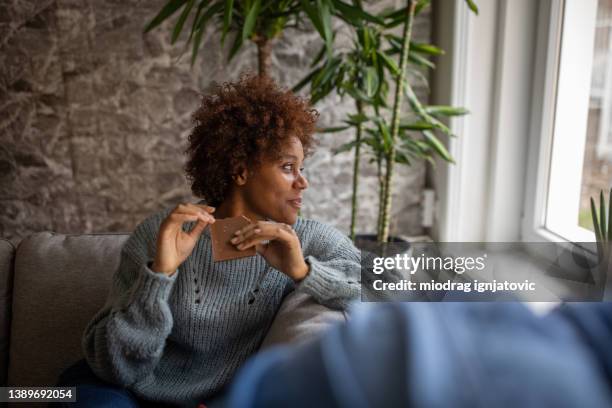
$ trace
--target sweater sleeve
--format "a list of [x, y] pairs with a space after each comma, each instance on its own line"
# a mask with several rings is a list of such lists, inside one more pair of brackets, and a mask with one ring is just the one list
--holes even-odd
[[333, 309], [346, 309], [351, 301], [359, 299], [360, 295], [361, 277], [361, 259], [360, 252], [353, 244], [349, 238], [333, 227], [322, 224], [318, 224], [317, 228], [311, 234], [308, 246], [308, 250], [305, 254], [305, 260], [309, 267], [309, 272], [305, 278], [297, 284], [296, 290], [305, 292], [312, 296], [318, 303]]
[[106, 303], [87, 326], [82, 339], [82, 346], [86, 360], [96, 375], [109, 382], [128, 387], [141, 380], [151, 373], [158, 363], [173, 325], [173, 319], [168, 303], [170, 293], [178, 273], [174, 273], [171, 277], [152, 271], [148, 265], [148, 260], [153, 259], [150, 247], [151, 238], [146, 236], [141, 225], [129, 238], [122, 250], [119, 266], [113, 275], [111, 287]]

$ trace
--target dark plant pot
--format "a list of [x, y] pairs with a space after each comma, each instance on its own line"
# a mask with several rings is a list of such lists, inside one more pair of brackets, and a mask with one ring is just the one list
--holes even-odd
[[[380, 248], [380, 244], [378, 243], [376, 234], [356, 234], [354, 245], [359, 249], [375, 252], [377, 248]], [[399, 237], [391, 236], [388, 241], [389, 243], [402, 244], [401, 247], [406, 249], [410, 247], [409, 241]]]
[[362, 297], [371, 301], [387, 301], [392, 299], [391, 294], [382, 292], [372, 291], [373, 284], [374, 280], [382, 279], [386, 282], [397, 282], [410, 277], [403, 276], [400, 272], [393, 269], [387, 271], [382, 275], [376, 275], [371, 272], [372, 264], [374, 257], [393, 257], [399, 254], [411, 254], [412, 247], [409, 241], [400, 237], [390, 236], [387, 244], [378, 243], [376, 234], [356, 234], [354, 245], [362, 251], [362, 272], [361, 277], [363, 284], [363, 288]]

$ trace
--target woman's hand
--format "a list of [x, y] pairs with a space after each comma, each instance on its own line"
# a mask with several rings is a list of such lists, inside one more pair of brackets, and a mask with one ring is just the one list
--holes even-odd
[[[215, 209], [209, 206], [196, 204], [179, 204], [164, 220], [161, 224], [158, 236], [156, 256], [152, 268], [153, 272], [163, 273], [168, 276], [172, 275], [191, 253], [199, 237], [206, 226], [215, 222], [215, 218], [211, 214]], [[188, 232], [183, 231], [183, 223], [197, 220], [197, 224]]]
[[296, 281], [299, 281], [306, 277], [309, 271], [309, 267], [304, 259], [300, 243], [296, 233], [290, 226], [286, 224], [267, 221], [258, 221], [247, 226], [237, 231], [234, 238], [230, 241], [240, 250], [243, 250], [255, 246], [257, 250], [271, 266], [287, 275]]

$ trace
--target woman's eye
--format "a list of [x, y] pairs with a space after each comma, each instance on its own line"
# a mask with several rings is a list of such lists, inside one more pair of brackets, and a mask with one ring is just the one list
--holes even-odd
[[292, 171], [293, 169], [293, 164], [286, 164], [281, 167], [285, 170]]

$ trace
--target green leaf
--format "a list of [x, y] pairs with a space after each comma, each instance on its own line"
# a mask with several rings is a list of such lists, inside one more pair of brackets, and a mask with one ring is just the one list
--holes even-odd
[[312, 80], [312, 78], [320, 72], [322, 68], [317, 68], [308, 74], [297, 84], [292, 88], [292, 92], [297, 92], [300, 90], [308, 83]]
[[473, 0], [466, 0], [466, 2], [471, 11], [475, 13], [477, 16], [479, 13], [479, 11], [477, 6]]
[[396, 150], [395, 157], [395, 162], [401, 164], [409, 166], [411, 163], [408, 157], [405, 153], [400, 150]]
[[[410, 44], [409, 49], [411, 53], [414, 52], [419, 54], [423, 54], [431, 56], [436, 56], [443, 55], [444, 51], [440, 48], [436, 46], [431, 44], [421, 43], [411, 41]], [[399, 36], [391, 34], [385, 34], [384, 37], [388, 40], [391, 47], [390, 51], [394, 54], [399, 53], [403, 46], [403, 39]]]
[[252, 6], [249, 10], [243, 27], [242, 36], [242, 42], [249, 38], [254, 29], [257, 18], [260, 10], [261, 0], [255, 0]]
[[347, 65], [345, 64], [340, 64], [340, 65], [335, 76], [334, 85], [334, 86], [341, 96], [344, 95], [345, 86], [344, 82], [344, 78], [345, 74], [348, 69]]
[[414, 51], [419, 53], [424, 54], [435, 56], [443, 55], [445, 53], [442, 49], [431, 44], [411, 42], [410, 45], [410, 51]]
[[207, 9], [205, 13], [200, 16], [199, 20], [196, 25], [194, 38], [193, 42], [192, 53], [191, 66], [193, 66], [197, 57], [198, 52], [203, 34], [206, 28], [206, 23], [210, 18], [221, 10], [224, 4], [222, 1], [217, 3], [213, 4]]
[[314, 7], [313, 8], [308, 0], [300, 0], [302, 8], [310, 20], [315, 28], [320, 34], [321, 38], [325, 38], [324, 30], [319, 15]]
[[359, 89], [357, 88], [352, 84], [350, 85], [352, 86], [347, 86], [346, 89], [347, 93], [354, 99], [359, 100], [365, 103], [369, 104], [372, 102], [372, 98], [369, 97]]
[[421, 116], [424, 121], [433, 125], [437, 129], [450, 136], [455, 136], [448, 127], [438, 120], [432, 116], [427, 113], [414, 92], [408, 81], [404, 81], [404, 89], [406, 97], [414, 112]]
[[225, 5], [223, 21], [223, 25], [221, 41], [221, 42], [223, 46], [224, 42], [226, 36], [229, 31], [230, 26], [232, 19], [233, 8], [234, 0], [226, 0]]
[[599, 254], [600, 260], [603, 259], [604, 252], [603, 249], [603, 243], [602, 236], [600, 231], [597, 213], [594, 200], [591, 196], [590, 200], [592, 220], [593, 220], [594, 230], [596, 237], [597, 246]]
[[344, 144], [332, 150], [333, 154], [337, 154], [351, 150], [360, 143], [355, 140], [352, 141]]
[[425, 139], [428, 144], [446, 161], [451, 163], [455, 163], [454, 160], [446, 148], [436, 137], [432, 132], [426, 130], [422, 132]]
[[608, 213], [608, 231], [607, 229], [608, 234], [607, 238], [608, 244], [608, 246], [611, 241], [612, 243], [612, 189], [611, 187], [610, 192], [608, 198], [609, 202]]
[[433, 69], [435, 68], [435, 64], [420, 55], [416, 53], [413, 53], [410, 49], [408, 57], [409, 61], [419, 66], [427, 68]]
[[429, 5], [430, 1], [431, 0], [419, 0], [415, 8], [415, 15], [418, 15], [425, 7]]
[[321, 87], [327, 85], [332, 78], [335, 72], [341, 61], [339, 58], [332, 58], [314, 78], [313, 78], [311, 86], [316, 89]]
[[378, 86], [375, 92], [375, 95], [380, 96], [383, 90], [383, 87], [386, 86], [386, 82], [383, 62], [382, 64], [379, 58], [378, 59], [376, 53], [373, 54], [374, 61], [374, 65], [377, 71], [378, 79], [379, 77]]
[[198, 21], [202, 11], [206, 5], [207, 4], [207, 0], [203, 0], [205, 1], [201, 1], [198, 7], [192, 23], [192, 27], [191, 30], [187, 43], [188, 44], [190, 43], [195, 33], [197, 24]]
[[317, 65], [321, 60], [325, 54], [326, 49], [326, 45], [324, 44], [321, 48], [320, 50], [311, 64], [310, 67], [311, 68]]
[[377, 51], [377, 55], [382, 59], [384, 63], [389, 69], [392, 73], [394, 75], [399, 75], [400, 71], [398, 66], [397, 63], [383, 52], [379, 51]]
[[344, 19], [351, 24], [355, 26], [361, 26], [363, 20], [368, 21], [377, 24], [385, 24], [383, 19], [368, 13], [360, 7], [357, 7], [343, 2], [339, 0], [332, 0], [334, 7], [339, 11], [340, 17]]
[[405, 130], [414, 130], [418, 131], [434, 129], [434, 126], [431, 124], [423, 121], [409, 122], [408, 120], [402, 119], [400, 121], [400, 129]]
[[333, 52], [333, 38], [332, 31], [331, 14], [329, 5], [328, 0], [317, 0], [319, 7], [321, 22], [324, 35], [323, 37], [325, 41], [327, 50], [327, 54], [331, 57]]
[[336, 127], [330, 127], [318, 129], [317, 130], [318, 133], [334, 133], [343, 131], [347, 129], [351, 128], [351, 126], [340, 126]]
[[173, 33], [171, 39], [171, 43], [174, 44], [178, 38], [183, 28], [185, 22], [196, 0], [190, 0], [185, 7], [182, 12], [174, 28]]
[[366, 55], [370, 53], [371, 42], [369, 30], [366, 28], [362, 28], [364, 29], [359, 30], [359, 39], [362, 39], [362, 42], [361, 42], [363, 50]]
[[222, 11], [225, 4], [221, 1], [211, 5], [201, 17], [197, 24], [196, 28], [201, 29], [205, 28], [206, 22], [214, 15]]
[[408, 71], [412, 76], [416, 77], [427, 90], [429, 92], [430, 88], [429, 87], [428, 79], [425, 76], [419, 69], [413, 68], [412, 69], [408, 67]]
[[382, 138], [384, 149], [385, 152], [389, 152], [391, 148], [392, 142], [391, 133], [385, 121], [381, 120], [378, 120], [377, 123], [379, 131], [382, 136]]
[[375, 93], [379, 86], [379, 80], [377, 72], [373, 67], [369, 67], [365, 69], [365, 87], [364, 91], [368, 97], [373, 97]]
[[146, 26], [144, 30], [145, 33], [148, 32], [159, 25], [165, 20], [176, 12], [187, 0], [170, 0], [162, 9]]
[[392, 13], [387, 15], [385, 19], [387, 20], [385, 24], [386, 29], [387, 28], [392, 28], [401, 24], [405, 21], [405, 16], [408, 11], [408, 7], [404, 7], [398, 10], [397, 10]]
[[348, 119], [344, 120], [345, 123], [349, 123], [349, 124], [357, 126], [362, 123], [366, 122], [370, 119], [364, 114], [362, 113], [359, 113], [355, 114], [349, 114], [347, 115]]
[[432, 115], [453, 116], [460, 116], [468, 114], [470, 112], [466, 109], [461, 107], [457, 107], [442, 105], [432, 105], [424, 108], [427, 113]]
[[378, 17], [384, 19], [382, 20], [389, 18], [392, 14], [398, 12], [391, 6], [386, 6], [382, 11], [377, 14]]
[[603, 190], [600, 190], [600, 211], [599, 215], [600, 221], [600, 231], [602, 239], [602, 242], [605, 242], [607, 236], [607, 232], [606, 227], [607, 229], [606, 214], [606, 208]]

